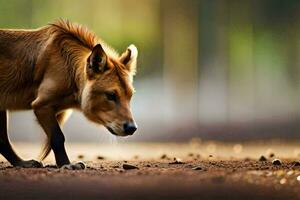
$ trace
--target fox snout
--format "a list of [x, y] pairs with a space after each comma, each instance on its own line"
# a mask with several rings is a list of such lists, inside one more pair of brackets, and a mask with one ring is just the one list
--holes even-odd
[[123, 125], [123, 132], [127, 135], [133, 135], [133, 133], [137, 130], [137, 126], [135, 122], [125, 122]]
[[105, 127], [114, 135], [119, 136], [126, 136], [133, 135], [136, 130], [137, 130], [137, 126], [135, 122], [130, 122], [126, 121], [121, 125], [116, 125], [115, 123], [111, 123]]

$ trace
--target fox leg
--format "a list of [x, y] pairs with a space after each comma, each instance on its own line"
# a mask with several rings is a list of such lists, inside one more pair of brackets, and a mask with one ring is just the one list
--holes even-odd
[[56, 114], [56, 112], [52, 109], [48, 107], [40, 107], [42, 108], [35, 109], [34, 112], [40, 124], [44, 130], [48, 137], [50, 142], [50, 146], [54, 153], [56, 161], [57, 166], [59, 167], [63, 167], [63, 166], [68, 169], [84, 169], [84, 164], [70, 164], [70, 162], [66, 152], [64, 144], [65, 140], [63, 133], [60, 128]]
[[57, 165], [60, 167], [66, 164], [70, 164], [69, 158], [68, 157], [66, 153], [65, 146], [64, 147], [65, 138], [59, 126], [54, 110], [47, 108], [39, 108], [41, 109], [34, 110], [34, 112], [38, 120], [38, 121], [47, 135], [50, 141], [50, 145], [52, 149], [54, 152]]
[[65, 110], [61, 112], [56, 115], [57, 120], [60, 126], [60, 127], [64, 127], [63, 126], [65, 123], [69, 118], [72, 113], [72, 109], [68, 109], [66, 110]]
[[[57, 114], [56, 115], [57, 122], [58, 122], [60, 127], [62, 128], [65, 123], [68, 119], [72, 113], [72, 110], [70, 109], [66, 110], [65, 110]], [[42, 160], [44, 160], [49, 154], [51, 150], [51, 147], [50, 138], [48, 137], [44, 147], [41, 153], [40, 158]]]
[[7, 111], [0, 111], [0, 153], [14, 166], [24, 167], [28, 168], [33, 167], [42, 167], [42, 165], [40, 162], [33, 160], [26, 160], [28, 161], [23, 160], [17, 155], [13, 149], [11, 144], [10, 143], [7, 132]]

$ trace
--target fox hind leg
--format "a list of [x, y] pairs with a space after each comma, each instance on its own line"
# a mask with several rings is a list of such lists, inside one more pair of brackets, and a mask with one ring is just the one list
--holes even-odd
[[8, 116], [7, 111], [0, 111], [0, 152], [13, 166], [26, 167], [24, 168], [37, 167], [42, 167], [42, 165], [40, 162], [33, 160], [28, 160], [26, 161], [21, 159], [16, 153], [13, 149], [13, 148], [9, 140], [7, 132], [7, 128], [8, 120], [7, 121]]

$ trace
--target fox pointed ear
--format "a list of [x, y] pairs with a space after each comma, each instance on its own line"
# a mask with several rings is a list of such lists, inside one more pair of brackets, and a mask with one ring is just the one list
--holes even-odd
[[123, 63], [131, 74], [134, 75], [136, 74], [136, 67], [137, 61], [138, 51], [135, 45], [131, 44], [127, 49], [120, 57], [120, 62]]
[[97, 73], [104, 72], [104, 71], [106, 67], [107, 60], [107, 56], [104, 51], [101, 45], [99, 44], [97, 44], [93, 49], [89, 57], [88, 56], [87, 65], [87, 72], [90, 73]]

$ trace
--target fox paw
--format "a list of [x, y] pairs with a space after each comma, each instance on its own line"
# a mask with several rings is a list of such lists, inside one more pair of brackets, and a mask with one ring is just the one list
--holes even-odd
[[74, 170], [82, 170], [86, 168], [86, 167], [85, 163], [81, 162], [76, 162], [78, 163], [67, 164], [62, 166], [61, 169]]
[[43, 167], [43, 164], [41, 162], [34, 160], [28, 160], [26, 161], [22, 161], [18, 162], [15, 166], [17, 167], [28, 168], [39, 168]]

